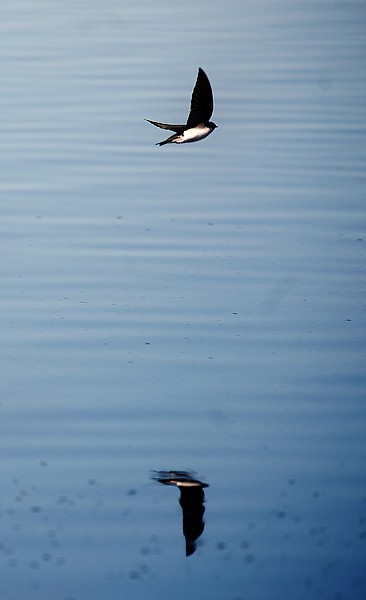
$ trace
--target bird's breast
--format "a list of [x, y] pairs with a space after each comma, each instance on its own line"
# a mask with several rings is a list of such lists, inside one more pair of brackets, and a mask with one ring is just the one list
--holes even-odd
[[208, 127], [204, 125], [199, 126], [185, 130], [181, 136], [178, 136], [182, 139], [177, 143], [186, 143], [198, 141], [206, 137], [210, 134], [212, 130]]

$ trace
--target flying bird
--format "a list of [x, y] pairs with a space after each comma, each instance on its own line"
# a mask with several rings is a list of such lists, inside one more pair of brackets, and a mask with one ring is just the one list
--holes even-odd
[[205, 510], [204, 504], [205, 500], [204, 489], [209, 485], [198, 480], [200, 479], [195, 478], [193, 473], [182, 471], [152, 471], [151, 476], [152, 479], [166, 485], [174, 485], [180, 489], [180, 498], [179, 503], [182, 509], [183, 523], [183, 532], [186, 543], [186, 556], [192, 555], [196, 549], [196, 540], [200, 537], [204, 530], [204, 522], [203, 517]]
[[217, 125], [210, 121], [214, 108], [213, 95], [210, 82], [206, 74], [201, 67], [199, 68], [196, 82], [192, 94], [189, 116], [185, 125], [175, 125], [162, 123], [146, 119], [145, 120], [158, 127], [167, 130], [176, 132], [165, 140], [156, 144], [160, 146], [171, 143], [181, 144], [195, 142], [205, 138], [213, 132]]

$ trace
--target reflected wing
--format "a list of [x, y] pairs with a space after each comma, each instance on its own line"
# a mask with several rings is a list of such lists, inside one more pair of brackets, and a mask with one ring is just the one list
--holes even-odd
[[175, 132], [177, 133], [181, 133], [185, 130], [185, 125], [180, 125], [166, 124], [158, 122], [153, 121], [148, 119], [144, 119], [155, 126], [166, 130], [170, 130]]
[[183, 532], [186, 542], [186, 556], [192, 555], [196, 549], [196, 541], [202, 534], [204, 530], [204, 524], [203, 517], [205, 510], [204, 505], [205, 497], [204, 492], [201, 486], [197, 487], [182, 487], [178, 485], [181, 493], [180, 500], [180, 504], [182, 508], [183, 520]]
[[203, 70], [199, 68], [198, 74], [195, 86], [193, 90], [191, 101], [190, 112], [187, 121], [186, 128], [191, 128], [196, 126], [203, 122], [207, 123], [210, 119], [212, 115], [214, 107], [213, 96], [211, 85], [207, 76]]
[[201, 481], [197, 478], [196, 473], [192, 472], [182, 471], [151, 471], [150, 474], [151, 479], [167, 485], [175, 485], [179, 487], [197, 487], [204, 488], [208, 487], [208, 484]]

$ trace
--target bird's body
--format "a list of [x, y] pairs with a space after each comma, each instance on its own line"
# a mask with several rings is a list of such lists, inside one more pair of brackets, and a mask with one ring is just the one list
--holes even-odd
[[157, 144], [161, 146], [166, 144], [173, 143], [179, 144], [196, 142], [208, 136], [218, 126], [210, 120], [214, 107], [212, 89], [207, 76], [203, 70], [199, 68], [197, 79], [192, 94], [189, 116], [185, 125], [172, 125], [158, 122], [147, 119], [146, 120], [157, 127], [175, 132], [169, 138]]

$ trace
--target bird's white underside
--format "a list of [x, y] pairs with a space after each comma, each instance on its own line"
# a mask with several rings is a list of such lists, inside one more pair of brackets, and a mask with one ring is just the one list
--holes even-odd
[[174, 139], [174, 143], [186, 143], [198, 141], [205, 138], [210, 134], [212, 130], [208, 127], [204, 127], [200, 126], [202, 127], [197, 127], [189, 129], [183, 132], [183, 134], [178, 136]]
[[171, 483], [172, 484], [177, 486], [178, 487], [202, 487], [202, 485], [200, 482], [192, 481], [176, 481], [172, 480]]

